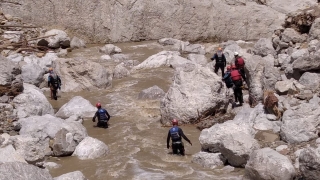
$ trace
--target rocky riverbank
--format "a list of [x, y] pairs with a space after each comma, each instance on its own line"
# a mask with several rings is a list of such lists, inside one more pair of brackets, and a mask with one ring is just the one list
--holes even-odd
[[[57, 29], [51, 30], [21, 27], [16, 26], [27, 26], [18, 18], [3, 13], [1, 23], [7, 26], [1, 30], [1, 45], [6, 45], [1, 49], [0, 66], [0, 160], [0, 179], [16, 178], [29, 179], [53, 179], [47, 170], [40, 169], [53, 165], [46, 161], [50, 157], [75, 156], [81, 159], [94, 159], [105, 156], [109, 153], [108, 145], [97, 139], [90, 137], [82, 123], [85, 119], [90, 118], [96, 109], [89, 101], [77, 95], [55, 112], [43, 92], [48, 90], [46, 86], [49, 67], [53, 67], [64, 83], [61, 88], [61, 92], [76, 92], [90, 90], [107, 89], [112, 86], [113, 79], [120, 79], [136, 75], [142, 71], [166, 67], [174, 70], [171, 86], [167, 92], [156, 86], [147, 88], [139, 93], [138, 100], [152, 99], [159, 100], [160, 106], [158, 114], [161, 124], [168, 125], [173, 118], [178, 118], [181, 124], [197, 124], [201, 132], [199, 139], [202, 151], [193, 156], [193, 162], [212, 169], [227, 167], [244, 168], [246, 173], [243, 179], [318, 179], [320, 172], [320, 140], [319, 135], [320, 113], [319, 83], [320, 57], [320, 19], [316, 8], [307, 11], [291, 12], [283, 19], [284, 27], [278, 27], [277, 23], [267, 26], [273, 30], [273, 34], [264, 33], [256, 29], [255, 33], [265, 36], [254, 42], [230, 40], [218, 43], [196, 43], [170, 38], [159, 39], [155, 44], [164, 50], [149, 57], [140, 63], [116, 45], [107, 44], [99, 48], [100, 58], [94, 61], [78, 58], [68, 58], [68, 53], [74, 48], [86, 48], [84, 41], [76, 37], [70, 38], [67, 32]], [[207, 56], [219, 46], [223, 48], [229, 64], [233, 62], [234, 52], [239, 52], [246, 62], [245, 70], [248, 80], [244, 106], [236, 108], [221, 77], [213, 72], [214, 62], [208, 62]], [[46, 49], [40, 55], [37, 51], [9, 49], [10, 45], [20, 42], [22, 37], [25, 39], [40, 38], [26, 42], [25, 46], [42, 45]], [[59, 179], [71, 178], [76, 179], [86, 179], [81, 172], [77, 171], [54, 178]], [[265, 98], [266, 91], [271, 92], [277, 101], [270, 107]], [[255, 2], [246, 2], [244, 9], [265, 7]], [[266, 4], [282, 16], [275, 2], [258, 2]], [[266, 108], [276, 108], [281, 116], [270, 111]], [[240, 6], [240, 2], [229, 3], [228, 6]], [[312, 5], [313, 1], [300, 1]], [[116, 36], [109, 39], [121, 40]], [[187, 38], [193, 34], [189, 34], [181, 39]], [[151, 34], [149, 38], [159, 37]], [[16, 6], [24, 6], [23, 2]], [[284, 7], [283, 11], [290, 11]]]

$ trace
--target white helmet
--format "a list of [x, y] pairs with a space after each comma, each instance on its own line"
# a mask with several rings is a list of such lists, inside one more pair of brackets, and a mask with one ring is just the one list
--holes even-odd
[[235, 57], [236, 56], [240, 54], [238, 52], [234, 52]]

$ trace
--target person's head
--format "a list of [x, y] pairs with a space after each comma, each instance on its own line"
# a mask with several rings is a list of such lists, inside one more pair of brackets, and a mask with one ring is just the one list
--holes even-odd
[[53, 68], [51, 66], [49, 69], [49, 72], [53, 72]]
[[227, 71], [231, 71], [231, 66], [229, 64], [227, 67]]
[[172, 122], [173, 127], [174, 125], [178, 125], [178, 120], [177, 119], [173, 119]]
[[218, 49], [218, 52], [222, 52], [222, 48], [220, 46]]
[[232, 71], [233, 70], [237, 69], [235, 65], [233, 63], [231, 66]]
[[97, 102], [99, 103], [96, 103], [96, 106], [99, 110], [101, 107], [101, 103]]
[[237, 57], [239, 56], [239, 53], [238, 52], [234, 52], [234, 56]]

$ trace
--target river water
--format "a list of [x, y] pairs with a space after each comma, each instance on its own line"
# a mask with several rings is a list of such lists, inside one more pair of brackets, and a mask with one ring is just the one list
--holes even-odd
[[[59, 109], [62, 105], [70, 100], [74, 96], [79, 95], [90, 101], [93, 105], [97, 102], [101, 102], [102, 106], [107, 109], [111, 116], [110, 125], [108, 129], [95, 128], [91, 119], [86, 119], [83, 124], [87, 129], [89, 136], [99, 139], [108, 145], [109, 149], [109, 154], [99, 159], [89, 160], [80, 160], [75, 157], [62, 157], [58, 158], [50, 157], [47, 161], [56, 162], [62, 166], [55, 169], [50, 169], [50, 173], [55, 177], [73, 171], [79, 170], [90, 180], [104, 180], [108, 179], [133, 180], [140, 180], [183, 179], [241, 179], [244, 170], [240, 169], [228, 170], [231, 168], [217, 169], [213, 170], [205, 168], [191, 162], [192, 155], [200, 151], [201, 147], [198, 139], [201, 132], [194, 126], [181, 126], [184, 132], [194, 145], [192, 146], [185, 142], [186, 156], [176, 156], [171, 154], [171, 150], [166, 149], [166, 140], [169, 127], [162, 127], [160, 123], [160, 100], [138, 100], [138, 94], [144, 89], [157, 85], [166, 92], [172, 83], [174, 70], [168, 67], [163, 67], [155, 69], [139, 71], [119, 80], [114, 79], [111, 87], [105, 90], [95, 91], [85, 91], [74, 93], [60, 93], [60, 97], [57, 101], [53, 101], [48, 98], [55, 110]], [[151, 55], [156, 54], [164, 49], [155, 42], [138, 42], [136, 43], [122, 43], [116, 45], [122, 49], [123, 53], [131, 56], [131, 59], [138, 60], [141, 62]], [[117, 63], [104, 62], [100, 60], [101, 53], [98, 50], [100, 46], [92, 45], [85, 49], [74, 50], [68, 56], [73, 58], [78, 57], [85, 58], [88, 60], [98, 62], [108, 69], [114, 67]], [[45, 96], [50, 97], [47, 91]]]

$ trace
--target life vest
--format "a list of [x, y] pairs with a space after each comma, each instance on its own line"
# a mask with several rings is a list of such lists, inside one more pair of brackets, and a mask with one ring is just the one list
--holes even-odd
[[107, 121], [108, 119], [106, 115], [106, 110], [101, 108], [98, 110], [98, 114], [99, 118], [98, 116], [99, 121]]
[[237, 81], [242, 79], [241, 75], [238, 70], [232, 70], [231, 73], [231, 77], [232, 81]]
[[180, 141], [181, 139], [180, 135], [179, 134], [179, 128], [177, 127], [172, 127], [170, 130], [170, 134], [173, 142], [176, 141]]
[[217, 64], [221, 64], [224, 63], [223, 59], [224, 61], [224, 56], [222, 52], [221, 53], [217, 52], [219, 53], [216, 53], [216, 62]]
[[237, 67], [238, 68], [243, 68], [245, 64], [244, 59], [240, 57], [236, 59], [235, 64]]
[[49, 77], [52, 79], [53, 83], [57, 88], [58, 84], [58, 77], [56, 73], [52, 72], [53, 73], [50, 73]]

